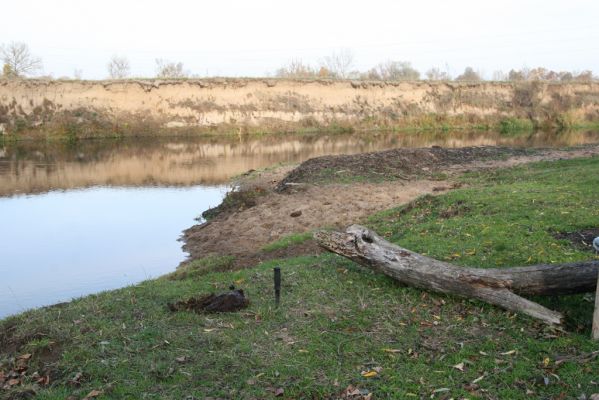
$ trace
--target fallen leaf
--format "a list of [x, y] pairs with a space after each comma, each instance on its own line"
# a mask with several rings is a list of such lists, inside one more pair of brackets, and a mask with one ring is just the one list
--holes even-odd
[[377, 376], [378, 374], [377, 372], [373, 370], [368, 370], [370, 371], [363, 371], [361, 372], [361, 376], [367, 378], [371, 378]]
[[208, 333], [211, 332], [215, 331], [217, 329], [213, 328], [207, 328], [203, 329], [203, 331]]
[[12, 378], [14, 379], [9, 379], [7, 383], [8, 383], [9, 386], [14, 386], [19, 384], [21, 380], [17, 379]]
[[179, 356], [181, 357], [176, 357], [175, 360], [179, 363], [184, 363], [188, 361], [188, 360], [187, 356]]
[[543, 359], [543, 365], [546, 367], [550, 364], [551, 360], [550, 362], [550, 358], [547, 357]]
[[278, 397], [283, 395], [284, 393], [284, 389], [282, 388], [277, 388], [274, 393], [275, 396]]
[[245, 282], [245, 279], [244, 278], [240, 278], [240, 279], [234, 281], [235, 286], [236, 285], [240, 285]]
[[432, 392], [435, 393], [449, 392], [451, 390], [448, 388], [438, 388], [440, 389], [436, 389]]
[[511, 355], [516, 353], [518, 351], [514, 350], [510, 350], [510, 351], [499, 353], [502, 355]]
[[475, 384], [479, 382], [483, 379], [484, 379], [486, 375], [483, 375], [477, 378], [472, 381], [472, 384]]
[[386, 348], [382, 350], [385, 352], [390, 353], [399, 353], [403, 350], [397, 349]]
[[82, 400], [89, 400], [97, 397], [103, 394], [103, 391], [99, 390], [93, 390]]
[[462, 372], [464, 372], [464, 363], [462, 362], [459, 363], [453, 366], [453, 368], [457, 369]]
[[21, 360], [29, 360], [32, 356], [32, 354], [26, 353], [28, 354], [24, 354], [18, 357], [17, 358]]
[[77, 372], [74, 377], [70, 380], [70, 383], [74, 385], [78, 385], [82, 382], [80, 382], [83, 376], [84, 375], [80, 372]]

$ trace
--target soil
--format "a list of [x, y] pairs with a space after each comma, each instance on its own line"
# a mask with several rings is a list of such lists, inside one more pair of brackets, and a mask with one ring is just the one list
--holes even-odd
[[[250, 173], [236, 181], [238, 192], [260, 190], [261, 196], [252, 196], [253, 205], [239, 208], [224, 208], [208, 222], [194, 226], [183, 232], [184, 250], [190, 253], [190, 260], [212, 255], [231, 255], [236, 257], [236, 268], [248, 267], [265, 260], [315, 253], [320, 251], [314, 242], [310, 241], [273, 252], [263, 252], [262, 247], [288, 234], [305, 232], [321, 228], [343, 228], [348, 225], [359, 222], [375, 212], [405, 204], [425, 194], [441, 194], [458, 186], [453, 178], [464, 171], [506, 167], [536, 161], [595, 156], [599, 155], [599, 144], [566, 150], [552, 150], [548, 149], [532, 150], [492, 147], [481, 147], [454, 149], [431, 148], [419, 149], [401, 149], [365, 154], [320, 157], [308, 160], [292, 170], [288, 168]], [[323, 177], [323, 170], [333, 171], [333, 178], [340, 175], [334, 171], [343, 171], [346, 183], [335, 183], [328, 174]], [[365, 177], [368, 179], [350, 179], [353, 177]]]
[[245, 295], [243, 290], [231, 288], [231, 291], [217, 295], [212, 293], [198, 297], [193, 297], [186, 300], [167, 304], [169, 310], [173, 312], [186, 310], [193, 311], [200, 313], [229, 312], [233, 312], [245, 308], [249, 305], [249, 300]]
[[369, 181], [392, 180], [402, 179], [409, 180], [424, 178], [433, 178], [453, 166], [464, 165], [477, 161], [497, 160], [501, 158], [534, 155], [534, 150], [519, 148], [485, 147], [476, 147], [449, 149], [436, 146], [429, 148], [407, 149], [395, 149], [386, 151], [351, 155], [327, 156], [310, 159], [303, 163], [286, 176], [276, 187], [276, 191], [281, 192], [292, 190], [300, 183], [316, 183], [321, 180], [328, 181], [333, 174], [334, 179], [345, 179], [349, 177], [365, 179]]
[[572, 232], [559, 232], [552, 235], [557, 239], [564, 239], [569, 241], [575, 246], [580, 249], [589, 251], [594, 252], [592, 244], [594, 239], [599, 236], [599, 228], [592, 229], [588, 229]]

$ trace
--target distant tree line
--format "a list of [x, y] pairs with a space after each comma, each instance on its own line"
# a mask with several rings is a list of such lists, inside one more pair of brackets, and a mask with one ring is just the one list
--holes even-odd
[[[482, 74], [470, 66], [465, 68], [462, 73], [454, 77], [446, 70], [436, 67], [427, 70], [422, 77], [420, 72], [407, 61], [397, 61], [391, 60], [378, 64], [366, 71], [361, 71], [354, 69], [354, 57], [350, 50], [340, 50], [324, 58], [315, 66], [306, 63], [299, 59], [293, 59], [275, 72], [275, 77], [301, 79], [315, 79], [319, 78], [394, 81], [415, 81], [419, 80], [476, 82], [484, 80]], [[33, 55], [25, 43], [16, 42], [0, 45], [0, 59], [2, 63], [2, 78], [24, 78], [35, 74], [42, 70], [42, 62], [40, 58]], [[509, 81], [588, 82], [599, 79], [589, 70], [579, 72], [561, 71], [554, 71], [541, 67], [531, 69], [525, 68], [518, 70], [513, 69], [508, 72], [496, 71], [492, 74], [491, 81]], [[185, 69], [183, 63], [156, 58], [155, 77], [164, 79], [190, 78], [190, 72]], [[107, 71], [109, 79], [125, 79], [131, 77], [131, 69], [129, 61], [125, 56], [114, 55], [107, 64]], [[77, 79], [81, 79], [82, 71], [76, 68], [73, 75]]]
[[[415, 81], [419, 80], [440, 81], [451, 81], [476, 82], [485, 80], [482, 73], [469, 66], [465, 68], [463, 72], [453, 78], [448, 71], [435, 67], [426, 71], [423, 78], [420, 72], [407, 61], [389, 61], [381, 63], [366, 71], [360, 71], [353, 69], [353, 58], [349, 52], [336, 53], [322, 60], [318, 66], [314, 67], [298, 59], [294, 59], [276, 71], [275, 76], [282, 78], [319, 78], [392, 81]], [[599, 79], [589, 70], [579, 72], [561, 71], [554, 71], [541, 67], [531, 69], [525, 68], [518, 70], [513, 69], [508, 72], [494, 71], [491, 81], [514, 81], [583, 82], [588, 82]]]

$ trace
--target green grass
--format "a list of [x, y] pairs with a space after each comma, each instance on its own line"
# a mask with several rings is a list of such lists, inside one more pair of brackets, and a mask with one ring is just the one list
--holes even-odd
[[181, 280], [185, 279], [198, 278], [209, 273], [218, 272], [222, 272], [232, 270], [235, 264], [235, 257], [231, 256], [220, 256], [213, 255], [193, 260], [178, 268], [173, 272], [165, 276], [165, 278], [173, 280]]
[[[232, 272], [204, 272], [175, 280], [157, 279], [119, 290], [89, 296], [60, 307], [31, 311], [2, 321], [0, 328], [0, 346], [3, 330], [13, 325], [10, 341], [17, 344], [17, 350], [0, 350], [6, 367], [9, 357], [53, 342], [59, 350], [53, 369], [56, 375], [49, 387], [37, 390], [39, 399], [62, 399], [71, 394], [81, 398], [95, 388], [106, 392], [101, 398], [152, 398], [180, 399], [186, 396], [232, 398], [273, 398], [275, 389], [283, 389], [285, 398], [333, 398], [351, 384], [380, 398], [497, 398], [502, 399], [573, 398], [598, 392], [599, 360], [555, 362], [561, 355], [578, 356], [598, 350], [598, 344], [589, 339], [593, 297], [575, 296], [537, 300], [566, 314], [568, 323], [564, 330], [553, 329], [527, 317], [516, 315], [481, 302], [430, 293], [396, 284], [393, 280], [330, 253], [269, 262], [249, 269]], [[599, 225], [599, 158], [543, 163], [496, 172], [470, 173], [462, 179], [471, 186], [437, 197], [423, 197], [413, 204], [373, 215], [366, 224], [399, 245], [462, 265], [493, 267], [592, 259], [593, 255], [552, 237], [552, 230], [573, 230]], [[200, 315], [189, 312], [170, 313], [165, 304], [207, 292], [225, 290], [232, 282], [245, 290], [251, 300], [250, 308], [231, 314]], [[281, 307], [274, 308], [272, 267], [282, 267], [283, 291]], [[80, 386], [67, 383], [78, 373], [82, 373]], [[218, 265], [223, 260], [211, 259], [197, 268]], [[375, 377], [365, 378], [360, 372], [378, 370]], [[34, 354], [31, 371], [41, 362]]]
[[262, 247], [262, 251], [269, 252], [275, 251], [281, 249], [287, 248], [294, 245], [298, 245], [312, 238], [312, 232], [306, 232], [302, 233], [296, 233], [285, 236]]
[[497, 128], [499, 132], [503, 135], [515, 135], [519, 134], [523, 132], [532, 132], [535, 128], [532, 120], [519, 118], [509, 117], [511, 118], [506, 118], [499, 121]]

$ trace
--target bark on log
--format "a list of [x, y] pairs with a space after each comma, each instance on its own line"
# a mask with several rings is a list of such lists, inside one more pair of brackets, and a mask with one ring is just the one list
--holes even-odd
[[555, 295], [579, 293], [593, 291], [596, 287], [599, 268], [599, 262], [592, 262], [552, 265], [542, 265], [497, 269], [487, 269], [460, 267], [422, 255], [389, 243], [367, 228], [357, 225], [352, 225], [344, 232], [319, 231], [314, 234], [318, 244], [328, 250], [346, 257], [360, 264], [381, 272], [407, 285], [443, 293], [478, 299], [514, 312], [520, 312], [550, 324], [562, 324], [563, 315], [524, 298], [519, 294], [540, 295]]

